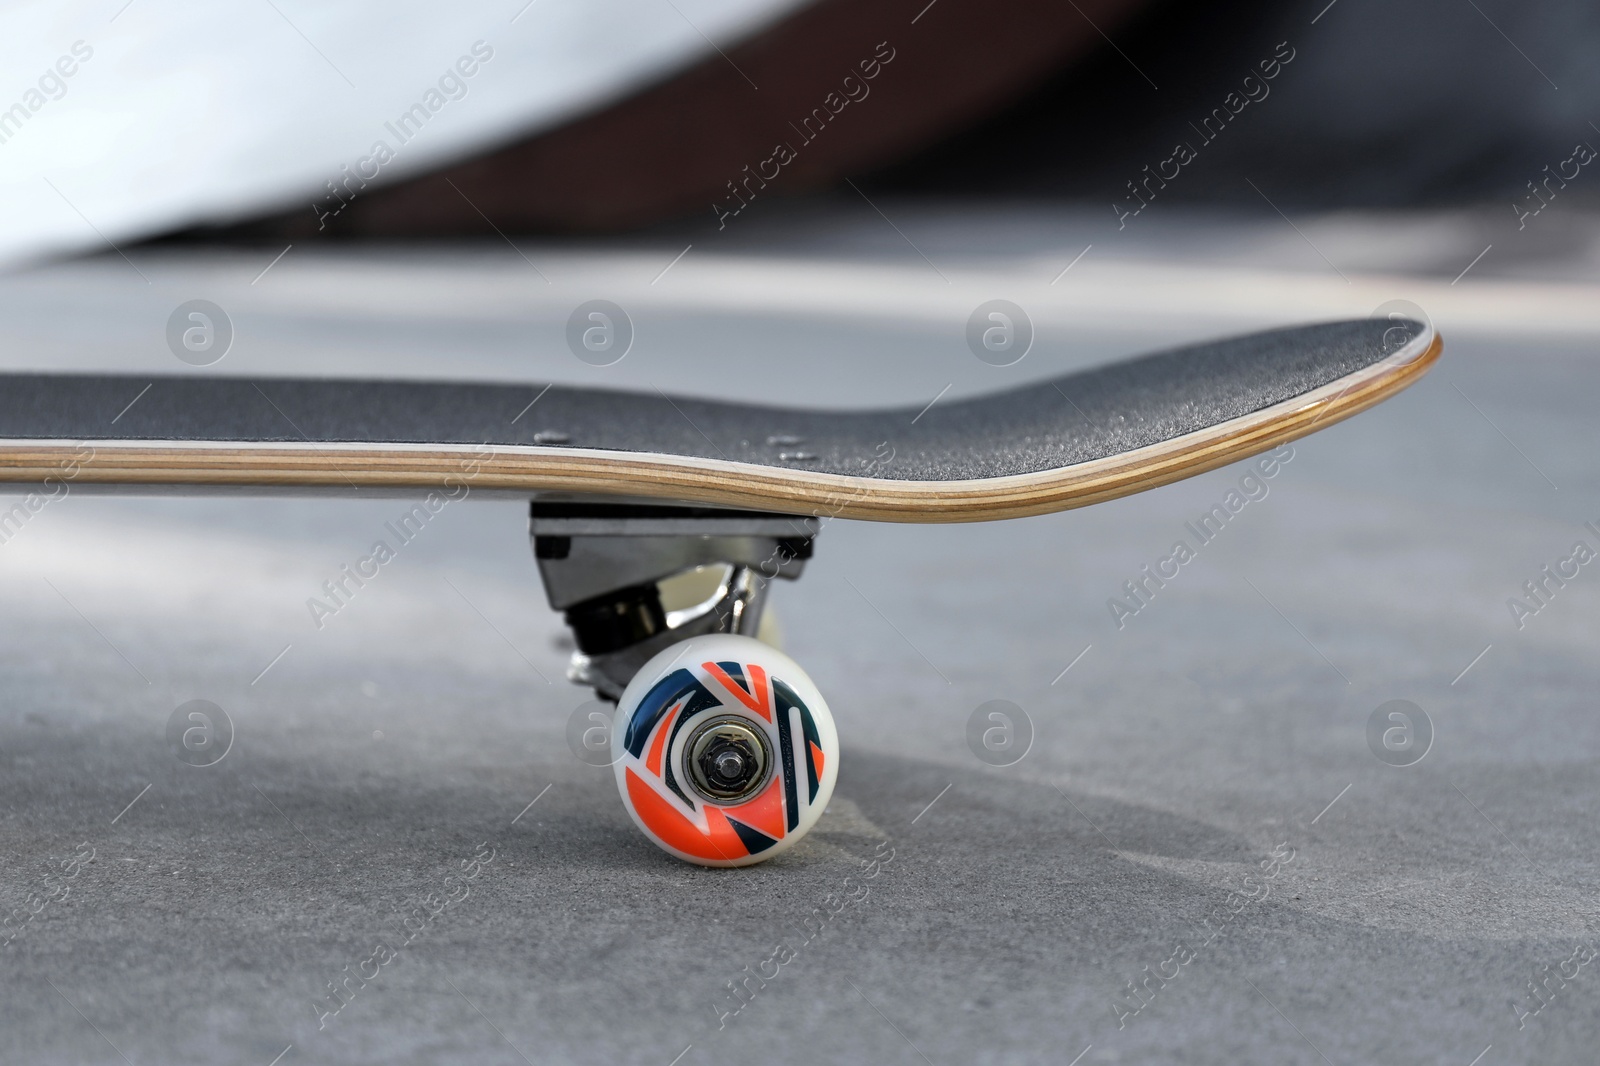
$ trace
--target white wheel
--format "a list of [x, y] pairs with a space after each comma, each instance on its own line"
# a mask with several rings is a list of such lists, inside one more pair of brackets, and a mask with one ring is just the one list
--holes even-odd
[[680, 859], [708, 866], [742, 866], [764, 861], [791, 846], [812, 828], [831, 798], [837, 774], [839, 740], [826, 703], [804, 671], [787, 655], [760, 641], [742, 635], [710, 635], [690, 639], [667, 648], [644, 665], [622, 694], [613, 723], [612, 748], [617, 785], [631, 818], [654, 843]]

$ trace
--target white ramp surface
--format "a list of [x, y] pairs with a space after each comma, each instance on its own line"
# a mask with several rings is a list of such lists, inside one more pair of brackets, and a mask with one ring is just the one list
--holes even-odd
[[563, 122], [697, 61], [799, 6], [794, 0], [532, 0], [316, 4], [305, 0], [252, 0], [223, 6], [160, 0], [37, 0], [0, 9], [0, 199], [0, 264], [117, 245], [162, 231], [297, 207], [325, 215], [370, 182], [386, 182]]

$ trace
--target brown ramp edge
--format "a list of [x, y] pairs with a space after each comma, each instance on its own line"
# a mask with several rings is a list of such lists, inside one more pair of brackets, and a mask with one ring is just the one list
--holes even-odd
[[284, 490], [492, 491], [553, 499], [652, 500], [901, 522], [984, 521], [1053, 512], [1143, 491], [1237, 461], [1356, 414], [1408, 386], [1439, 357], [1443, 342], [1430, 326], [1407, 320], [1355, 320], [1276, 330], [1165, 351], [975, 398], [919, 408], [829, 412], [570, 387], [382, 381], [0, 374], [0, 483], [153, 491]]

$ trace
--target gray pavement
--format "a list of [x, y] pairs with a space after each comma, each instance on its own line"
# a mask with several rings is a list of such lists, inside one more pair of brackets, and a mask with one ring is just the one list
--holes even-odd
[[[1254, 501], [1119, 630], [1106, 604], [1239, 481], [1243, 465], [1089, 510], [973, 527], [830, 523], [806, 578], [773, 594], [787, 646], [830, 699], [845, 749], [835, 801], [814, 835], [774, 862], [743, 871], [702, 871], [659, 854], [628, 823], [609, 776], [568, 751], [565, 722], [585, 695], [562, 680], [566, 638], [542, 598], [518, 501], [477, 499], [450, 508], [320, 631], [304, 603], [402, 507], [397, 499], [113, 498], [77, 492], [44, 508], [0, 549], [0, 901], [43, 908], [0, 952], [0, 1062], [100, 1064], [789, 1063], [1592, 1063], [1600, 1013], [1600, 967], [1562, 962], [1597, 948], [1600, 575], [1586, 565], [1518, 629], [1506, 602], [1600, 525], [1595, 334], [1458, 328], [1438, 314], [1448, 351], [1437, 371], [1394, 401], [1306, 440]], [[0, 280], [6, 364], [179, 372], [159, 333], [177, 298], [208, 295], [239, 308], [240, 340], [219, 373], [351, 372], [597, 381], [548, 337], [566, 292], [477, 290], [520, 262], [491, 248], [405, 253], [409, 267], [368, 252], [289, 257], [251, 287], [269, 255], [136, 254], [148, 287], [116, 256]], [[853, 404], [999, 384], [931, 315], [921, 329], [823, 317], [805, 334], [697, 305], [632, 353], [616, 383]], [[1285, 316], [1266, 301], [1258, 311], [1060, 319], [1012, 379]], [[180, 763], [165, 734], [176, 707], [195, 698], [223, 707], [236, 733], [227, 757], [207, 768]], [[993, 768], [967, 749], [968, 716], [992, 698], [1019, 704], [1035, 735], [1021, 762]], [[1422, 708], [1435, 736], [1421, 762], [1388, 766], [1368, 744], [1368, 719], [1394, 698]], [[787, 959], [736, 1014], [727, 985], [773, 965]], [[1143, 297], [1159, 308], [1172, 281], [1154, 270]], [[358, 972], [339, 1011], [327, 986]], [[810, 345], [819, 358], [797, 373], [790, 354]]]

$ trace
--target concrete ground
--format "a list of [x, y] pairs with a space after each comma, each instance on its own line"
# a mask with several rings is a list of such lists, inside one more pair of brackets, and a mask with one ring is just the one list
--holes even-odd
[[[275, 251], [143, 250], [0, 279], [4, 365], [168, 373], [343, 373], [579, 382], [850, 405], [975, 393], [1164, 344], [1281, 322], [1370, 312], [1390, 297], [1421, 304], [1446, 334], [1445, 360], [1420, 385], [1379, 408], [1299, 442], [1268, 488], [1118, 629], [1107, 603], [1239, 482], [1246, 464], [1087, 510], [972, 527], [830, 523], [804, 580], [774, 591], [786, 645], [829, 698], [845, 746], [837, 795], [815, 833], [775, 862], [742, 871], [701, 870], [668, 858], [635, 833], [606, 769], [584, 764], [565, 739], [584, 694], [562, 680], [566, 634], [542, 597], [518, 500], [456, 503], [319, 630], [305, 601], [380, 534], [402, 499], [107, 498], [73, 490], [0, 543], [0, 902], [15, 912], [0, 953], [0, 1061], [23, 1064], [789, 1063], [1590, 1064], [1600, 1015], [1597, 795], [1600, 791], [1600, 574], [1588, 565], [1535, 601], [1522, 588], [1599, 539], [1599, 303], [1584, 249], [1497, 273], [1492, 257], [1452, 286], [1474, 238], [1452, 222], [1413, 222], [1441, 264], [1378, 259], [1333, 273], [1273, 217], [1202, 254], [1205, 220], [1167, 233], [1171, 256], [1108, 250], [1055, 277], [1082, 246], [1065, 217], [962, 260], [959, 224], [896, 216], [919, 251], [823, 241], [750, 253], [698, 248], [653, 282], [675, 247], [294, 251], [257, 278]], [[979, 364], [960, 341], [970, 307], [997, 294], [1018, 300], [1040, 324], [1035, 351], [1007, 371]], [[594, 296], [617, 299], [637, 320], [636, 348], [614, 369], [579, 364], [560, 340], [569, 307]], [[166, 315], [189, 298], [214, 299], [235, 319], [236, 346], [216, 368], [194, 372], [164, 349]], [[1032, 747], [1009, 767], [981, 762], [966, 741], [973, 711], [997, 698], [1021, 707]], [[234, 737], [221, 762], [193, 767], [169, 743], [169, 721], [196, 698], [221, 707]], [[1361, 246], [1359, 219], [1300, 220], [1313, 239]]]

